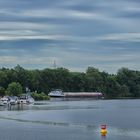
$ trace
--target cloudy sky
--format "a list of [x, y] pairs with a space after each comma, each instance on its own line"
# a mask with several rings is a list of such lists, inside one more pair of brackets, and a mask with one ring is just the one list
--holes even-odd
[[36, 69], [51, 68], [55, 59], [57, 67], [64, 67], [74, 71], [85, 71], [88, 66], [92, 66], [98, 68], [102, 71], [105, 71], [111, 73], [115, 73], [119, 68], [124, 67], [135, 70], [140, 70], [140, 0], [0, 0], [0, 67], [6, 67], [10, 68], [19, 64], [25, 68], [30, 69]]

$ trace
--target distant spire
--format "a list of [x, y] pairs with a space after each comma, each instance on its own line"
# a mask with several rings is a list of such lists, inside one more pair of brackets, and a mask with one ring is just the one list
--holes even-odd
[[56, 61], [54, 59], [53, 68], [56, 69]]

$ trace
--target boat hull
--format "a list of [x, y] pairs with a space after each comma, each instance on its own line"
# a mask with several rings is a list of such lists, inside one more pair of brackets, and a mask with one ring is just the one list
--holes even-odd
[[80, 98], [99, 98], [103, 96], [102, 93], [94, 92], [65, 92], [64, 95], [65, 93], [65, 97], [66, 97], [73, 98], [71, 97], [77, 98], [75, 97]]
[[48, 95], [53, 98], [53, 97], [56, 98], [62, 98], [66, 96], [60, 95]]
[[66, 97], [71, 98], [102, 98], [103, 96], [103, 94], [99, 92], [63, 92], [60, 90], [53, 90], [55, 91], [51, 91], [48, 95], [51, 97], [60, 98], [65, 97], [68, 98]]

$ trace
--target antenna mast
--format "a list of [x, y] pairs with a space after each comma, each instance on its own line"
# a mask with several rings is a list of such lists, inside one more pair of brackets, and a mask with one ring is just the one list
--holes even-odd
[[56, 69], [56, 61], [54, 59], [53, 68]]

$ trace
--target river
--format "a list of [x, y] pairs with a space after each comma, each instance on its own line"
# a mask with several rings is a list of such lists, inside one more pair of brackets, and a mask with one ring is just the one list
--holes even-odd
[[[35, 105], [25, 105], [4, 107], [0, 107], [0, 140], [103, 140], [101, 139], [110, 140], [140, 140], [140, 100], [90, 100], [61, 100], [41, 101], [35, 102]], [[107, 124], [107, 134], [105, 138], [100, 135], [100, 124]]]

